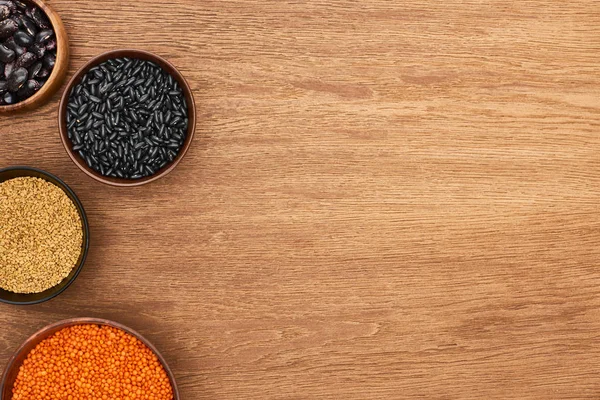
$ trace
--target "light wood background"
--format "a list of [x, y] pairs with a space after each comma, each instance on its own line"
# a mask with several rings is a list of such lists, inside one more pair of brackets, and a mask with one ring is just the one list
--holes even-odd
[[0, 359], [4, 363], [21, 342], [42, 326], [69, 317], [90, 316], [114, 319], [139, 331], [157, 345], [174, 369], [184, 399], [598, 399], [600, 392], [600, 2], [595, 0], [301, 1], [275, 0], [136, 0], [50, 0], [63, 17], [72, 41], [71, 74], [99, 51], [127, 47], [150, 50], [170, 59], [186, 75], [195, 93], [199, 115], [197, 137], [187, 157], [169, 177], [138, 190], [109, 188], [90, 180], [72, 164], [59, 142], [56, 95], [50, 104], [26, 116], [0, 116], [0, 167], [24, 163], [59, 174], [79, 194], [91, 220], [92, 248], [83, 273], [67, 292], [47, 304], [23, 308], [0, 305]]

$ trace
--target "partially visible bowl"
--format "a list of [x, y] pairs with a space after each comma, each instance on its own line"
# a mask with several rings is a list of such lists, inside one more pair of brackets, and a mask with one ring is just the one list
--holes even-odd
[[0, 113], [27, 111], [34, 109], [48, 102], [50, 99], [62, 85], [67, 75], [69, 64], [69, 56], [70, 52], [68, 35], [61, 19], [57, 12], [45, 2], [41, 0], [24, 0], [25, 3], [29, 3], [38, 7], [43, 11], [49, 19], [55, 34], [57, 45], [56, 63], [46, 83], [32, 96], [23, 101], [13, 104], [0, 106]]
[[[186, 154], [192, 142], [196, 125], [196, 108], [192, 90], [182, 74], [168, 61], [152, 53], [140, 50], [124, 49], [126, 50], [116, 50], [103, 53], [87, 62], [70, 80], [62, 96], [59, 108], [59, 121], [60, 137], [68, 155], [78, 168], [90, 177], [102, 183], [113, 186], [124, 187], [140, 186], [154, 181], [168, 174], [176, 167]], [[79, 84], [90, 69], [110, 59], [121, 58], [125, 57], [150, 61], [154, 62], [171, 75], [179, 84], [186, 99], [188, 111], [188, 128], [186, 138], [175, 159], [150, 176], [134, 180], [105, 176], [93, 169], [73, 150], [71, 140], [68, 135], [67, 120], [67, 108], [72, 89]]]
[[93, 318], [74, 318], [55, 323], [44, 328], [33, 335], [18, 348], [7, 364], [0, 387], [0, 400], [10, 400], [12, 397], [12, 390], [20, 368], [29, 353], [33, 349], [41, 342], [55, 333], [67, 327], [77, 325], [92, 324], [104, 326], [108, 326], [119, 329], [137, 338], [143, 343], [155, 354], [168, 376], [173, 392], [173, 400], [180, 400], [180, 397], [174, 375], [168, 365], [164, 358], [152, 344], [140, 334], [133, 330], [119, 323], [108, 320]]
[[16, 305], [27, 305], [38, 304], [49, 300], [57, 296], [66, 290], [74, 281], [82, 270], [89, 248], [89, 229], [88, 220], [84, 209], [79, 199], [69, 186], [56, 176], [45, 171], [35, 168], [18, 166], [0, 169], [0, 183], [14, 178], [25, 177], [34, 177], [43, 179], [61, 188], [77, 208], [81, 219], [83, 231], [83, 239], [81, 252], [76, 265], [68, 276], [57, 285], [41, 293], [25, 294], [13, 293], [0, 288], [0, 302]]

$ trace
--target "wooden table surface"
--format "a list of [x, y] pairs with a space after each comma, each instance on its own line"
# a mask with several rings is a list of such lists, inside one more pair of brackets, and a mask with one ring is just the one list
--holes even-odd
[[175, 372], [184, 399], [596, 399], [600, 397], [600, 5], [596, 0], [301, 1], [233, 0], [135, 0], [50, 0], [63, 17], [72, 42], [71, 74], [88, 59], [104, 50], [129, 47], [151, 50], [173, 61], [193, 86], [199, 113], [196, 138], [188, 155], [174, 172], [158, 182], [136, 189], [109, 188], [89, 179], [72, 164], [61, 145], [57, 125], [58, 93], [48, 105], [28, 115], [0, 116], [0, 167], [22, 164], [43, 168], [61, 176], [79, 194], [91, 220], [92, 246], [84, 271], [71, 288], [50, 303], [28, 307], [0, 306], [0, 359], [3, 363], [32, 332], [56, 320], [85, 316], [113, 319], [140, 331], [159, 348]]

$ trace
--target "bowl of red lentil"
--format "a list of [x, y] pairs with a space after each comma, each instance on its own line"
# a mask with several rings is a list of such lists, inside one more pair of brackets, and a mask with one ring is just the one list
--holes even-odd
[[19, 166], [0, 169], [0, 302], [18, 305], [38, 304], [50, 300], [65, 291], [75, 280], [83, 268], [89, 247], [89, 228], [86, 213], [79, 199], [71, 188], [55, 175], [36, 168]]
[[119, 323], [103, 319], [89, 318], [76, 318], [54, 323], [37, 332], [21, 345], [9, 361], [4, 373], [0, 389], [0, 400], [55, 399], [166, 400], [179, 400], [180, 398], [174, 376], [165, 360], [155, 347], [139, 333]]

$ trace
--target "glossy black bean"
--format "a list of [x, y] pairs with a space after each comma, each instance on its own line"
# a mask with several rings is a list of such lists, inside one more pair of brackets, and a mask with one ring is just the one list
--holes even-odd
[[0, 20], [3, 20], [10, 16], [11, 12], [10, 8], [6, 5], [0, 5]]
[[15, 60], [17, 56], [14, 50], [13, 50], [2, 44], [0, 44], [0, 62], [7, 63], [9, 63]]
[[81, 144], [82, 142], [81, 137], [78, 131], [76, 130], [74, 130], [73, 133], [73, 139], [75, 144]]
[[10, 92], [8, 92], [3, 95], [2, 99], [4, 103], [5, 104], [9, 105], [15, 103], [16, 99], [16, 95]]
[[26, 99], [30, 97], [41, 88], [41, 86], [39, 82], [35, 80], [28, 80], [17, 92], [17, 98], [21, 101]]
[[16, 12], [17, 10], [16, 3], [15, 5], [14, 0], [0, 0], [0, 5], [5, 6], [7, 6], [11, 12], [12, 13]]
[[27, 52], [18, 57], [16, 61], [16, 65], [19, 69], [21, 67], [25, 68], [28, 68], [34, 64], [36, 62], [37, 58], [33, 53]]
[[45, 67], [51, 69], [53, 69], [55, 65], [56, 61], [56, 56], [52, 53], [47, 53], [43, 58], [43, 62]]
[[34, 42], [35, 38], [28, 33], [22, 30], [19, 30], [14, 33], [13, 38], [16, 44], [24, 47], [28, 47], [32, 45]]
[[38, 29], [34, 22], [27, 16], [25, 15], [21, 15], [20, 17], [19, 24], [20, 28], [26, 32], [26, 33], [34, 38], [38, 32]]
[[38, 74], [38, 78], [47, 78], [50, 74], [50, 70], [46, 68], [42, 68]]
[[31, 18], [38, 28], [43, 29], [48, 29], [50, 28], [50, 24], [46, 16], [39, 8], [35, 7], [30, 10], [30, 16]]
[[15, 68], [8, 77], [7, 82], [7, 87], [10, 92], [17, 92], [27, 81], [29, 73], [28, 73], [27, 69], [23, 68]]
[[85, 103], [84, 103], [77, 109], [77, 113], [79, 116], [83, 116], [86, 111], [88, 110], [89, 104]]
[[42, 44], [46, 43], [49, 40], [54, 36], [54, 32], [50, 29], [44, 29], [36, 34], [35, 39], [35, 43]]
[[13, 20], [9, 18], [8, 18], [1, 21], [0, 22], [0, 39], [5, 39], [13, 35], [18, 29], [18, 23]]
[[8, 91], [8, 85], [6, 81], [0, 81], [0, 95], [2, 95]]
[[55, 51], [57, 48], [57, 43], [56, 39], [52, 38], [45, 42], [45, 47], [47, 51]]
[[29, 68], [29, 79], [33, 79], [37, 77], [42, 68], [42, 63], [40, 62], [38, 62]]

